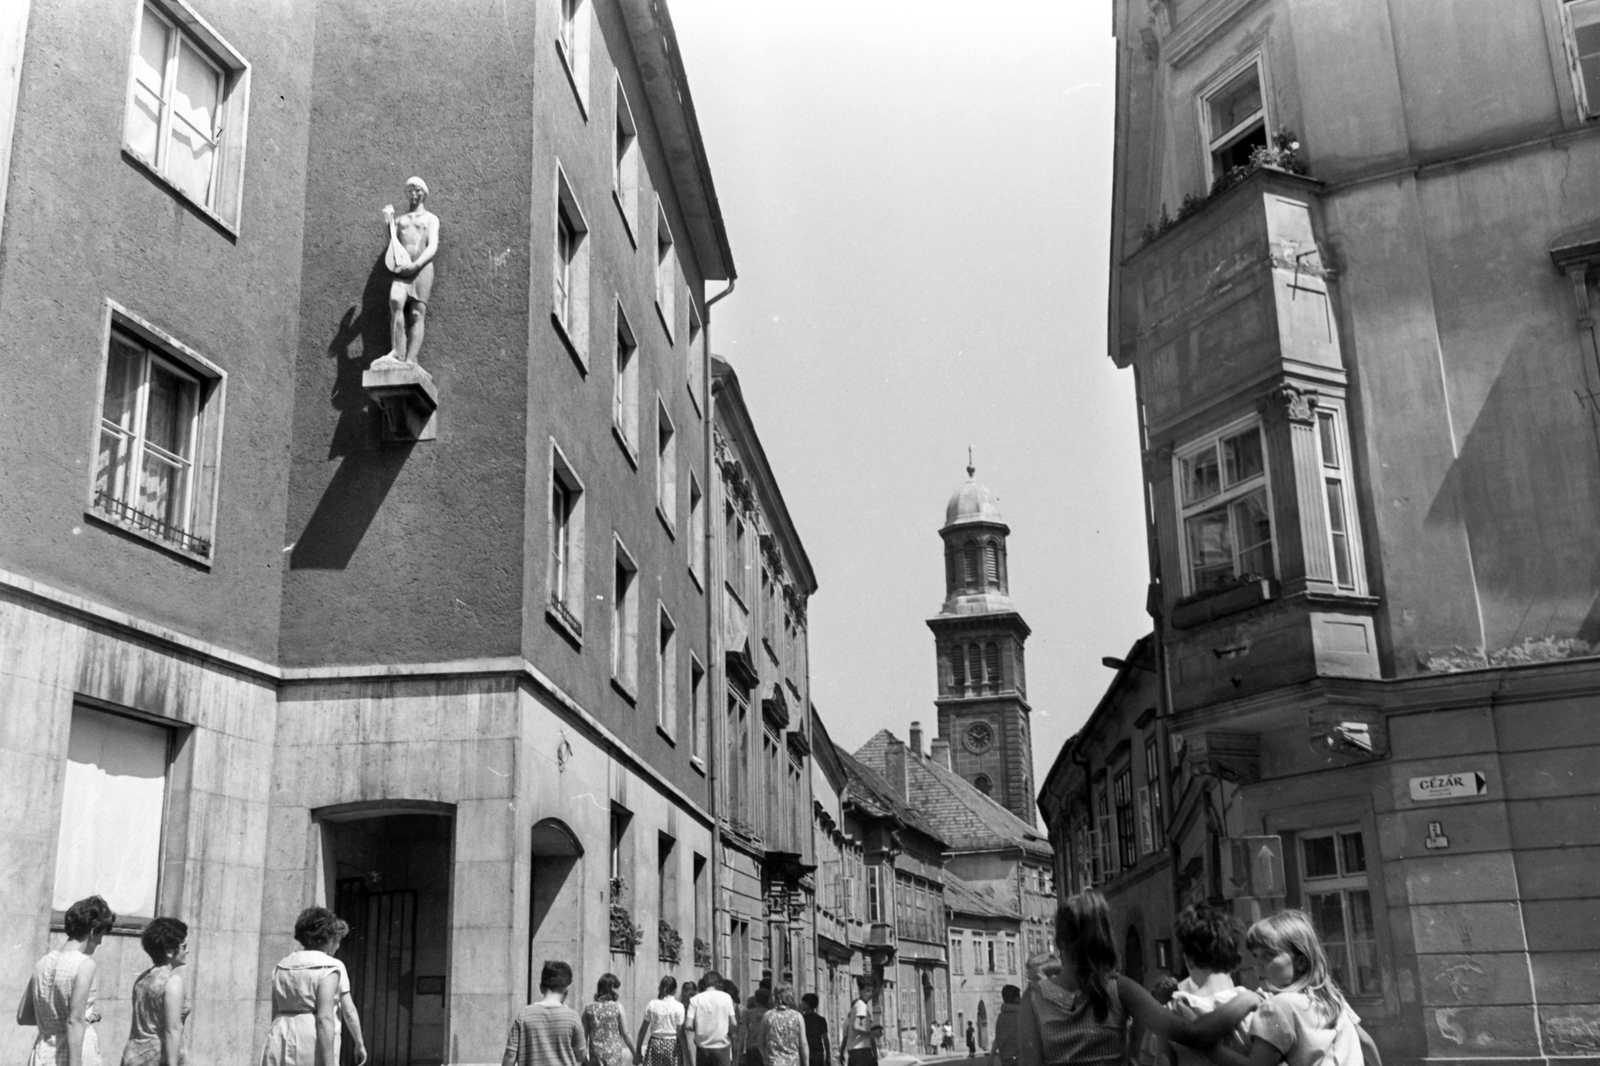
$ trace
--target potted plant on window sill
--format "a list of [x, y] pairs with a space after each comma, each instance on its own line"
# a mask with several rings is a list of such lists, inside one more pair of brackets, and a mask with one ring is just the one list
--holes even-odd
[[614, 901], [610, 906], [610, 949], [614, 952], [632, 955], [643, 937], [642, 931], [634, 921], [632, 915], [624, 905]]
[[697, 936], [694, 940], [694, 964], [697, 969], [703, 971], [711, 968], [712, 960], [710, 946], [702, 939]]
[[683, 938], [673, 925], [664, 918], [658, 921], [658, 952], [660, 960], [664, 963], [678, 963], [680, 956]]

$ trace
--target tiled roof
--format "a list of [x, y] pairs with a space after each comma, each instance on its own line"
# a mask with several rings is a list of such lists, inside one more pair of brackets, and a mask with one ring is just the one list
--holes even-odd
[[[956, 851], [977, 851], [1019, 848], [1047, 861], [1054, 853], [1045, 836], [956, 774], [928, 758], [917, 759], [906, 750], [909, 803], [935, 828], [936, 833]], [[855, 753], [855, 759], [880, 774], [885, 772], [890, 746], [901, 743], [886, 729], [878, 732]]]
[[892, 818], [930, 838], [942, 849], [947, 843], [945, 838], [898, 795], [888, 781], [878, 772], [835, 745], [835, 749], [844, 765], [848, 781], [845, 792], [845, 800], [858, 806], [868, 813], [880, 817]]
[[944, 897], [946, 905], [957, 914], [1020, 920], [1021, 915], [1016, 907], [998, 898], [992, 887], [971, 885], [947, 871], [944, 876]]

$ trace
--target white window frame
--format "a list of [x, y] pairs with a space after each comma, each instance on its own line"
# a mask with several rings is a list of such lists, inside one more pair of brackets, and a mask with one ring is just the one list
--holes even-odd
[[[584, 535], [586, 496], [583, 483], [553, 437], [550, 442], [550, 506], [547, 510], [550, 553], [547, 577], [549, 592], [548, 618], [580, 645], [584, 634], [585, 583], [585, 539]], [[565, 490], [569, 499], [564, 532], [557, 521], [555, 498], [558, 486]]]
[[639, 153], [638, 129], [620, 75], [614, 82], [613, 184], [613, 199], [622, 218], [629, 240], [638, 247]]
[[[123, 151], [144, 169], [235, 237], [239, 234], [249, 107], [250, 64], [184, 0], [141, 0], [135, 6], [123, 130]], [[212, 131], [195, 130], [215, 145], [208, 195], [197, 199], [168, 176], [178, 52], [180, 41], [186, 41], [219, 77], [217, 112]], [[171, 31], [163, 80], [159, 89], [160, 107], [154, 157], [134, 147], [130, 135], [135, 95], [139, 87], [139, 44], [147, 9]]]
[[657, 513], [670, 536], [675, 538], [677, 529], [677, 433], [664, 401], [657, 393], [657, 467], [656, 471]]
[[638, 609], [640, 576], [637, 563], [620, 538], [614, 535], [614, 557], [612, 593], [611, 662], [613, 684], [632, 702], [637, 702], [638, 688]]
[[590, 46], [592, 18], [589, 7], [589, 0], [555, 0], [557, 8], [555, 47], [575, 96], [581, 116], [587, 121], [589, 109], [588, 87], [590, 76]]
[[656, 211], [655, 305], [669, 342], [673, 341], [676, 331], [676, 308], [678, 277], [678, 267], [675, 241], [661, 199], [656, 196]]
[[688, 303], [688, 343], [686, 347], [687, 371], [687, 388], [697, 413], [704, 413], [702, 396], [704, 375], [706, 368], [706, 337], [701, 316], [691, 293]]
[[[1573, 12], [1580, 7], [1590, 7], [1596, 20], [1595, 25], [1600, 25], [1600, 0], [1562, 0], [1558, 5], [1560, 16], [1563, 41], [1579, 117], [1586, 122], [1600, 117], [1600, 99], [1591, 100], [1584, 78], [1584, 58], [1577, 39], [1578, 26]], [[1595, 67], [1597, 80], [1600, 85], [1600, 52], [1595, 52], [1588, 57]]]
[[612, 421], [614, 435], [630, 463], [636, 470], [639, 464], [638, 441], [638, 406], [639, 348], [636, 335], [619, 300], [615, 306]]
[[[1366, 595], [1367, 588], [1355, 494], [1348, 424], [1345, 407], [1338, 401], [1320, 398], [1314, 412], [1318, 471], [1326, 521], [1324, 530], [1330, 555], [1331, 577], [1338, 592], [1355, 595]], [[1339, 501], [1343, 514], [1347, 575], [1341, 576], [1339, 569], [1339, 533], [1334, 528], [1332, 502]]]
[[[227, 373], [220, 366], [109, 298], [103, 310], [100, 375], [97, 384], [86, 493], [85, 514], [191, 561], [210, 568], [216, 555], [216, 526]], [[161, 528], [170, 524], [157, 515], [146, 516], [133, 505], [143, 473], [144, 421], [148, 412], [148, 377], [152, 361], [194, 383], [196, 400], [190, 431], [189, 468], [185, 486], [188, 503], [181, 523], [171, 524], [181, 535], [175, 539], [162, 533]], [[108, 428], [105, 403], [113, 335], [121, 333], [146, 351], [132, 428]], [[133, 479], [123, 496], [108, 495], [109, 504], [99, 500], [100, 451], [103, 433], [135, 437], [127, 463]]]
[[[1343, 970], [1340, 988], [1347, 996], [1372, 997], [1381, 994], [1382, 959], [1378, 930], [1380, 900], [1374, 900], [1370, 877], [1372, 865], [1365, 835], [1359, 825], [1343, 825], [1296, 833], [1295, 848], [1300, 877], [1300, 904], [1307, 914], [1315, 914], [1310, 896], [1338, 894], [1343, 926], [1343, 940], [1333, 940], [1319, 927], [1318, 933], [1329, 956], [1330, 964]], [[1352, 907], [1350, 895], [1353, 891], [1366, 894], [1370, 923], [1368, 930], [1371, 946], [1372, 976], [1369, 984], [1357, 987], [1354, 979], [1358, 976], [1351, 919]], [[1307, 877], [1305, 847], [1307, 841], [1332, 838], [1337, 867], [1336, 875]], [[1360, 871], [1347, 870], [1342, 837], [1360, 838], [1365, 867]]]
[[[1207, 189], [1218, 177], [1215, 158], [1216, 153], [1230, 146], [1244, 135], [1259, 121], [1270, 142], [1272, 128], [1270, 110], [1270, 94], [1266, 66], [1261, 53], [1257, 51], [1225, 68], [1221, 73], [1211, 78], [1197, 95], [1197, 103]], [[1210, 100], [1239, 75], [1253, 66], [1256, 72], [1262, 103], [1259, 115], [1254, 114], [1226, 130], [1214, 131], [1211, 127]]]
[[678, 730], [677, 637], [677, 627], [665, 605], [658, 601], [657, 620], [657, 724], [662, 733], [670, 740], [675, 742]]
[[[582, 372], [587, 373], [589, 338], [589, 264], [590, 254], [589, 225], [563, 168], [558, 164], [556, 168], [554, 207], [552, 218], [552, 322]], [[566, 233], [571, 233], [571, 244], [567, 244]]]
[[[1272, 573], [1265, 576], [1276, 580], [1280, 572], [1279, 537], [1274, 506], [1271, 459], [1268, 451], [1265, 427], [1259, 416], [1252, 415], [1234, 422], [1187, 443], [1180, 449], [1174, 449], [1172, 472], [1175, 504], [1178, 512], [1177, 533], [1184, 595], [1196, 593], [1190, 557], [1188, 519], [1250, 495], [1259, 487], [1264, 488], [1266, 512], [1272, 523], [1271, 544]], [[1231, 486], [1222, 485], [1218, 492], [1189, 504], [1185, 503], [1184, 461], [1208, 449], [1219, 449], [1222, 440], [1239, 435], [1253, 427], [1260, 436], [1262, 455], [1262, 473]], [[1235, 577], [1239, 576], [1239, 545], [1235, 537], [1234, 552]], [[1219, 453], [1219, 485], [1222, 478], [1222, 460]]]
[[688, 570], [697, 587], [703, 592], [705, 585], [706, 533], [705, 519], [706, 501], [695, 473], [691, 470], [689, 474], [689, 513], [688, 550]]

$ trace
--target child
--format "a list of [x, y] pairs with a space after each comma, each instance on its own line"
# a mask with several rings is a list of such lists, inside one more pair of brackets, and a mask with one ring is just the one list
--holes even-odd
[[1245, 939], [1268, 993], [1247, 1028], [1251, 1039], [1248, 1055], [1220, 1045], [1211, 1050], [1212, 1061], [1226, 1066], [1276, 1066], [1281, 1062], [1293, 1066], [1363, 1066], [1365, 1035], [1359, 1031], [1359, 1022], [1332, 978], [1328, 962], [1308, 914], [1292, 909], [1278, 912], [1252, 925]]
[[1229, 1003], [1193, 1022], [1163, 1008], [1135, 981], [1119, 973], [1106, 900], [1097, 892], [1089, 890], [1065, 899], [1056, 912], [1056, 939], [1063, 970], [1030, 986], [1023, 998], [1019, 1023], [1019, 1066], [1093, 1066], [1121, 1066], [1129, 1061], [1128, 1020], [1167, 1039], [1195, 1046], [1211, 1044], [1240, 1022], [1259, 1002], [1258, 996], [1244, 990]]
[[[1226, 911], [1201, 904], [1186, 907], [1178, 917], [1174, 930], [1190, 973], [1174, 993], [1171, 1008], [1185, 1018], [1192, 1020], [1210, 1012], [1235, 997], [1239, 991], [1229, 974], [1240, 964], [1239, 938], [1242, 931], [1239, 923]], [[1241, 1025], [1223, 1039], [1224, 1045], [1243, 1055], [1249, 1049], [1249, 1038]], [[1180, 1047], [1176, 1049], [1178, 1066], [1205, 1066], [1207, 1059], [1204, 1053]]]

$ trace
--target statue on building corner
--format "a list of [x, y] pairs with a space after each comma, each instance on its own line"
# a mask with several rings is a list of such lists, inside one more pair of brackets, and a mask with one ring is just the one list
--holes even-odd
[[433, 279], [433, 260], [438, 251], [440, 226], [438, 217], [425, 208], [429, 187], [422, 178], [413, 176], [406, 181], [409, 211], [397, 217], [392, 204], [384, 207], [383, 216], [390, 240], [385, 255], [385, 265], [393, 276], [389, 298], [392, 344], [391, 350], [373, 362], [370, 368], [381, 370], [407, 365], [416, 366], [425, 331], [425, 317]]

